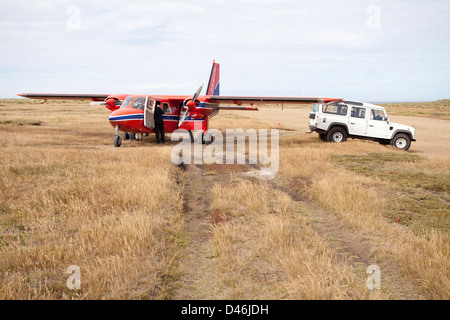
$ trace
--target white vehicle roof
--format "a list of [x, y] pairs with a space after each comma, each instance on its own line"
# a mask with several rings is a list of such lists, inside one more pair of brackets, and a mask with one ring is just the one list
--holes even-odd
[[346, 101], [344, 100], [339, 102], [340, 103], [344, 103], [350, 105], [361, 106], [370, 108], [375, 109], [381, 110], [385, 110], [385, 108], [381, 106], [380, 106], [365, 102], [349, 101]]

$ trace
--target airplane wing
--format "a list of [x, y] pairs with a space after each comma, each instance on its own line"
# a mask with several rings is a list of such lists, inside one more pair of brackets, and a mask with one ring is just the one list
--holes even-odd
[[299, 97], [271, 97], [227, 96], [223, 96], [213, 95], [208, 97], [211, 102], [218, 105], [219, 109], [238, 110], [257, 110], [257, 107], [265, 106], [284, 105], [293, 105], [310, 104], [322, 102], [328, 103], [334, 101], [343, 99], [331, 98], [321, 98], [313, 97], [315, 98]]
[[41, 93], [22, 93], [17, 95], [26, 98], [34, 99], [57, 100], [86, 100], [99, 101], [103, 101], [110, 95], [108, 94], [61, 94]]

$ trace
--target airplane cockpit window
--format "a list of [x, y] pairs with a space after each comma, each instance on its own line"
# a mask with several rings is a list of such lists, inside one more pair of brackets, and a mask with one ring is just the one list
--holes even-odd
[[124, 108], [128, 107], [131, 102], [134, 98], [135, 97], [129, 96], [124, 99], [126, 100], [123, 100], [123, 101], [120, 108]]
[[145, 102], [145, 98], [141, 97], [138, 97], [133, 103], [132, 108], [137, 108], [141, 110], [144, 110]]

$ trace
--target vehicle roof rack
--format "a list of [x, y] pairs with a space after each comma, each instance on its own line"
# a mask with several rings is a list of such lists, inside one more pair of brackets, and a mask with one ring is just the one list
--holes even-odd
[[344, 102], [350, 104], [362, 106], [365, 105], [361, 102], [349, 101], [345, 100]]

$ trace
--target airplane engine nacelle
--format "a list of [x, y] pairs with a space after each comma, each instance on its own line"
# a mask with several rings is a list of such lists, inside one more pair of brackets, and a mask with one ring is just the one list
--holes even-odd
[[109, 110], [113, 111], [119, 109], [121, 104], [121, 102], [120, 100], [113, 97], [108, 97], [105, 102], [106, 102], [106, 106]]
[[[219, 105], [211, 103], [205, 102], [203, 102], [193, 110], [193, 113], [198, 114], [199, 119], [200, 118], [204, 116], [208, 116], [212, 114], [214, 110], [217, 110], [218, 106]], [[192, 114], [191, 112], [191, 116], [192, 118]]]
[[191, 112], [190, 117], [194, 119], [199, 119], [203, 117], [203, 115], [196, 113], [192, 113]]

